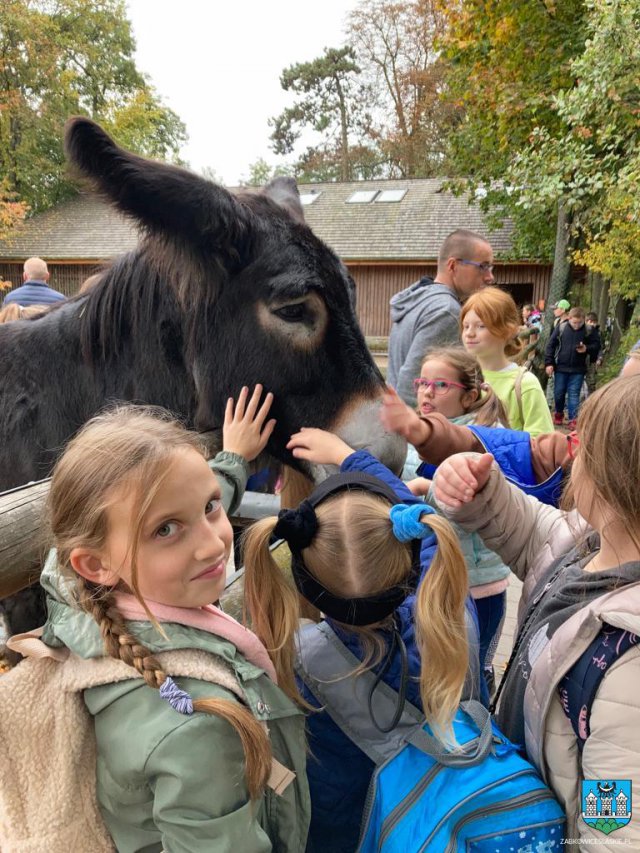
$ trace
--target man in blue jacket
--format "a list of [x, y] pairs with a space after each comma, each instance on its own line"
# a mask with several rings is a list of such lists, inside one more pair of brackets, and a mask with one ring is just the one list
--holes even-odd
[[65, 299], [65, 295], [48, 286], [48, 281], [50, 276], [46, 262], [39, 257], [32, 257], [25, 262], [23, 276], [24, 284], [7, 295], [4, 300], [3, 305], [15, 303], [23, 307], [33, 305], [48, 305]]
[[548, 376], [554, 376], [554, 400], [555, 406], [554, 425], [562, 425], [564, 417], [565, 397], [567, 397], [568, 417], [568, 429], [574, 430], [580, 402], [580, 393], [586, 374], [588, 356], [595, 362], [601, 349], [601, 340], [597, 328], [588, 328], [585, 323], [585, 310], [579, 307], [575, 307], [570, 310], [568, 320], [558, 324], [553, 331], [548, 342], [545, 355], [545, 368]]

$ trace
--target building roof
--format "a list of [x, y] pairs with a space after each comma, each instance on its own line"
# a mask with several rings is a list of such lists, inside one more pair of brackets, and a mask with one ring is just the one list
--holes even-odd
[[[511, 247], [511, 225], [507, 222], [502, 229], [490, 232], [478, 207], [468, 203], [467, 199], [441, 191], [442, 181], [437, 178], [334, 183], [299, 184], [307, 222], [317, 235], [332, 247], [344, 261], [426, 261], [436, 259], [443, 239], [455, 228], [465, 228], [478, 232], [490, 241], [496, 254], [508, 257]], [[13, 237], [0, 241], [0, 259], [8, 260], [39, 256], [49, 261], [83, 260], [92, 261], [105, 260], [135, 247], [138, 237], [135, 225], [95, 195], [81, 193], [75, 197], [27, 220]], [[370, 200], [360, 203], [349, 203], [355, 193], [365, 193]], [[388, 192], [400, 201], [386, 200]]]

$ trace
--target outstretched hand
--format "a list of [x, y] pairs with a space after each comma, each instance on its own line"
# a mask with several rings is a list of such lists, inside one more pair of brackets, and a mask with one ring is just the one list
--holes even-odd
[[273, 395], [270, 391], [266, 396], [262, 405], [258, 408], [263, 389], [262, 385], [257, 384], [251, 397], [248, 401], [249, 389], [245, 385], [241, 390], [236, 403], [231, 397], [227, 401], [223, 426], [223, 449], [237, 454], [245, 458], [249, 462], [255, 459], [264, 449], [272, 433], [276, 423], [275, 418], [265, 422], [273, 401]]
[[297, 433], [292, 435], [287, 445], [287, 449], [291, 451], [294, 457], [318, 464], [332, 464], [340, 466], [345, 459], [355, 451], [335, 434], [321, 429], [304, 427]]
[[452, 508], [459, 508], [465, 503], [470, 502], [473, 498], [486, 484], [489, 478], [493, 457], [490, 453], [485, 453], [478, 457], [464, 454], [456, 454], [448, 458], [439, 466], [435, 480], [435, 497], [441, 503]]
[[422, 423], [417, 413], [404, 402], [393, 388], [388, 385], [382, 400], [383, 404], [380, 413], [380, 418], [383, 426], [387, 431], [397, 433], [410, 443], [415, 445], [421, 443], [422, 431]]

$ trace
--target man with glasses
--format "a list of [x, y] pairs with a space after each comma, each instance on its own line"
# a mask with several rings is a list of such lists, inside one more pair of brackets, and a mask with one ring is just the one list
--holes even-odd
[[459, 229], [450, 234], [443, 243], [439, 254], [436, 278], [424, 277], [393, 297], [390, 303], [392, 324], [389, 341], [388, 382], [409, 405], [416, 405], [412, 379], [419, 374], [424, 355], [430, 348], [459, 342], [459, 320], [461, 303], [478, 290], [493, 283], [493, 252], [489, 243], [481, 236], [471, 231]]

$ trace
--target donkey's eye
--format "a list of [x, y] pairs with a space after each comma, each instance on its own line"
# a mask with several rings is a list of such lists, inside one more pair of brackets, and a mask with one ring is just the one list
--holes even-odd
[[305, 303], [301, 302], [283, 306], [274, 310], [273, 313], [286, 322], [294, 323], [297, 322], [301, 322], [307, 317], [307, 311]]

